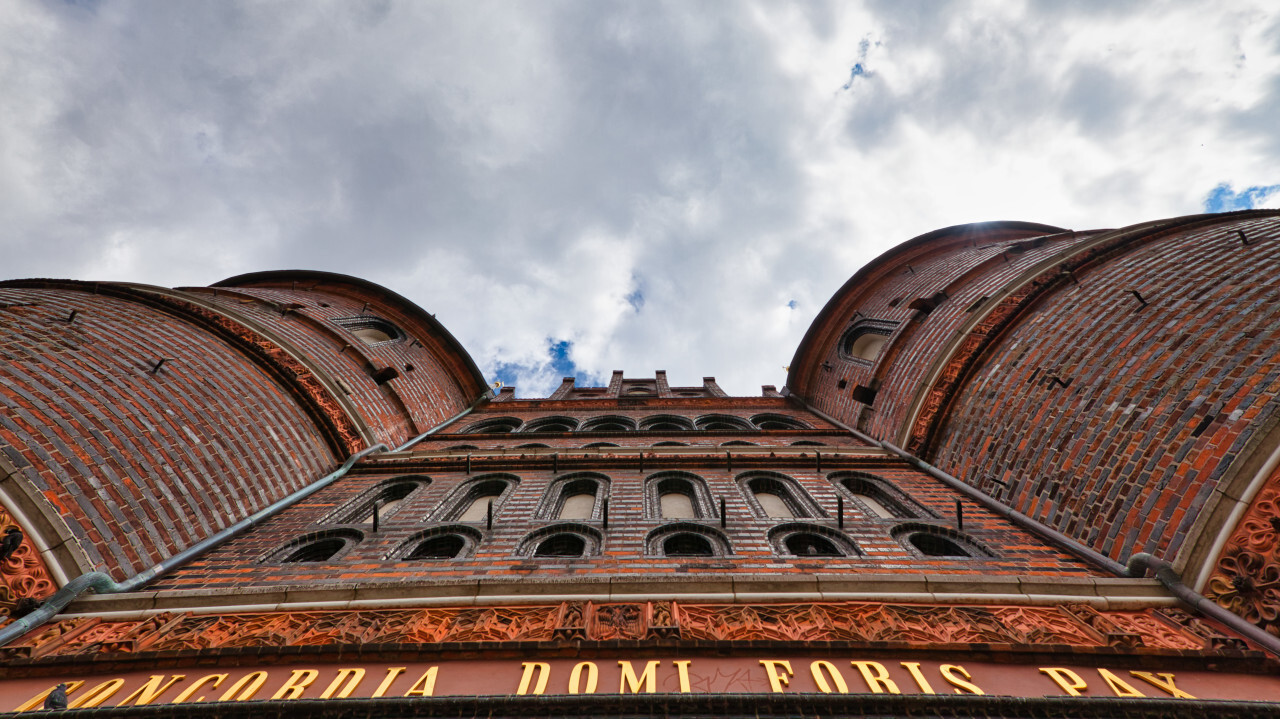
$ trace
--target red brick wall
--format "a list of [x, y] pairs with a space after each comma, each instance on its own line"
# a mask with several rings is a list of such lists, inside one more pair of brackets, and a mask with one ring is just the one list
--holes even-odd
[[[934, 480], [898, 462], [863, 460], [856, 467], [895, 485], [936, 515], [922, 520], [883, 519], [863, 514], [847, 499], [845, 535], [857, 542], [866, 557], [799, 559], [776, 554], [767, 543], [767, 531], [785, 521], [756, 517], [736, 479], [746, 470], [709, 467], [686, 469], [705, 480], [712, 497], [726, 499], [728, 538], [734, 554], [723, 557], [669, 558], [645, 556], [644, 540], [651, 531], [672, 521], [645, 517], [643, 481], [667, 466], [646, 467], [646, 472], [575, 465], [554, 474], [548, 469], [503, 470], [520, 478], [518, 486], [502, 503], [474, 558], [407, 562], [385, 557], [416, 533], [438, 525], [428, 520], [454, 488], [486, 472], [435, 471], [427, 463], [399, 462], [397, 474], [386, 472], [387, 461], [373, 463], [285, 513], [267, 525], [216, 550], [152, 585], [157, 589], [231, 588], [236, 586], [313, 587], [399, 583], [432, 580], [595, 578], [618, 577], [759, 575], [800, 576], [906, 572], [925, 574], [1094, 576], [1093, 572], [965, 499], [965, 533], [995, 551], [996, 557], [958, 559], [926, 558], [913, 554], [891, 537], [891, 528], [912, 521], [953, 527], [956, 495]], [[532, 518], [551, 481], [580, 470], [600, 472], [609, 478], [609, 523], [601, 555], [571, 560], [514, 556], [519, 545], [531, 532], [557, 522]], [[385, 518], [376, 536], [368, 525], [328, 525], [320, 521], [384, 480], [397, 475], [429, 476], [432, 482]], [[304, 534], [342, 526], [363, 531], [365, 539], [337, 562], [283, 564], [262, 562], [263, 558]], [[778, 462], [772, 468], [796, 481], [829, 515], [824, 519], [796, 520], [835, 528], [836, 492], [829, 478], [834, 472]], [[695, 521], [719, 529], [717, 519]], [[599, 519], [586, 523], [600, 529]], [[484, 532], [484, 522], [472, 525]]]
[[[793, 361], [787, 388], [819, 409], [876, 437], [892, 438], [899, 432], [907, 411], [942, 346], [971, 315], [970, 308], [983, 296], [990, 296], [1035, 263], [1088, 237], [1085, 233], [1048, 235], [1038, 248], [1029, 239], [1039, 233], [1028, 230], [1014, 231], [997, 225], [993, 227], [974, 226], [940, 236], [935, 240], [895, 250], [866, 269], [837, 294], [819, 316]], [[863, 318], [898, 322], [874, 365], [842, 357], [838, 348], [844, 331]], [[945, 291], [949, 298], [927, 315], [909, 308], [911, 301]], [[873, 379], [881, 383], [871, 409], [853, 399], [853, 389], [859, 385], [871, 386]]]
[[[1149, 233], [1075, 272], [1079, 284], [1059, 283], [987, 350], [953, 402], [935, 442], [937, 463], [1050, 525], [1121, 560], [1139, 550], [1173, 558], [1200, 509], [1255, 428], [1276, 412], [1280, 384], [1279, 331], [1280, 219], [1255, 217], [1222, 217], [1217, 224]], [[1048, 378], [1052, 372], [1071, 385], [1066, 388]], [[1145, 307], [1128, 291], [1136, 289], [1149, 304]], [[1244, 246], [1236, 230], [1244, 230], [1251, 243]]]
[[[118, 294], [115, 287], [48, 283], [46, 289], [10, 283], [0, 288], [0, 450], [48, 503], [50, 510], [62, 516], [91, 563], [119, 578], [135, 573], [240, 519], [328, 470], [334, 464], [334, 440], [300, 405], [290, 390], [246, 354], [183, 316]], [[150, 371], [160, 357], [170, 359], [157, 373]], [[75, 322], [66, 322], [73, 310], [78, 312]]]
[[[468, 406], [486, 388], [472, 362], [440, 326], [423, 318], [422, 310], [374, 285], [360, 281], [341, 281], [320, 273], [264, 273], [266, 277], [228, 280], [236, 287], [216, 291], [190, 288], [231, 313], [245, 315], [266, 326], [351, 390], [350, 397], [376, 440], [395, 446], [433, 427]], [[364, 316], [377, 317], [391, 322], [408, 335], [403, 341], [367, 346], [335, 319]], [[399, 375], [380, 385], [371, 377], [371, 370], [392, 367]]]

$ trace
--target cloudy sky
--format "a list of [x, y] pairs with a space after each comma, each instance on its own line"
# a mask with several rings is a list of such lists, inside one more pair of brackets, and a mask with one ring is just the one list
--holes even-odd
[[1280, 11], [1274, 0], [1218, 2], [600, 2], [114, 2], [5, 1], [0, 11], [0, 279], [41, 276], [199, 286], [251, 270], [303, 268], [350, 273], [383, 284], [438, 314], [490, 378], [516, 384], [520, 396], [544, 396], [566, 372], [591, 385], [618, 368], [639, 377], [665, 368], [675, 384], [696, 384], [711, 374], [731, 393], [757, 395], [761, 384], [779, 384], [799, 338], [828, 297], [863, 263], [897, 243], [941, 226], [1013, 218], [1086, 230], [1203, 211], [1280, 206]]

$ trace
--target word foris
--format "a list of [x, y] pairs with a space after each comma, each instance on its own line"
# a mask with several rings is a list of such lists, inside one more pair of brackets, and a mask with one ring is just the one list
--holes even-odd
[[[849, 663], [857, 670], [869, 690], [873, 693], [902, 694], [899, 686], [890, 676], [886, 667], [881, 662], [853, 660]], [[849, 684], [837, 666], [830, 661], [818, 660], [810, 663], [810, 672], [816, 686], [822, 693], [849, 693]], [[961, 665], [943, 664], [938, 668], [943, 680], [953, 688], [954, 693], [963, 694], [984, 695], [984, 691], [970, 681], [973, 677]], [[760, 665], [764, 668], [773, 693], [783, 693], [795, 673], [789, 660], [760, 660]], [[908, 671], [921, 693], [932, 694], [937, 693], [922, 671], [920, 662], [900, 662], [901, 666]]]

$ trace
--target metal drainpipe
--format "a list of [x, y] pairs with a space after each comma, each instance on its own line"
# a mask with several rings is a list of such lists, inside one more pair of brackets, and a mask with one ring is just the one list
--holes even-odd
[[41, 606], [31, 613], [15, 620], [0, 630], [0, 646], [4, 646], [46, 622], [84, 593], [91, 589], [100, 594], [111, 594], [135, 591], [157, 577], [184, 564], [199, 555], [257, 525], [336, 481], [345, 475], [358, 461], [371, 454], [389, 449], [385, 444], [379, 443], [351, 456], [339, 469], [208, 538], [119, 583], [103, 572], [88, 572], [70, 581], [45, 600]]
[[1194, 610], [1229, 627], [1275, 655], [1280, 656], [1280, 640], [1237, 615], [1223, 608], [1184, 584], [1170, 563], [1147, 553], [1137, 553], [1130, 557], [1127, 567], [1077, 542], [1057, 531], [1015, 510], [1001, 502], [888, 442], [876, 440], [811, 407], [797, 395], [792, 396], [812, 412], [849, 432], [858, 438], [892, 452], [936, 479], [971, 498], [985, 507], [1046, 540], [1120, 576], [1143, 578], [1148, 569], [1152, 570], [1156, 579], [1178, 599]]
[[1223, 608], [1184, 584], [1170, 562], [1155, 557], [1147, 552], [1133, 554], [1128, 561], [1128, 574], [1133, 577], [1145, 577], [1147, 570], [1152, 570], [1156, 579], [1180, 600], [1202, 614], [1229, 627], [1275, 655], [1280, 656], [1280, 639], [1263, 630], [1239, 616]]

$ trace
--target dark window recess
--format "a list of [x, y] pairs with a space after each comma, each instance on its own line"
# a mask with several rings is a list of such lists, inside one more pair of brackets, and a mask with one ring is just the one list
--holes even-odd
[[873, 405], [877, 394], [877, 390], [867, 386], [859, 384], [855, 386], [851, 393], [851, 397], [855, 401], [869, 406]]
[[908, 308], [926, 313], [931, 312], [943, 303], [948, 297], [945, 292], [939, 292], [929, 297], [924, 297], [918, 298], [909, 303]]
[[385, 367], [372, 369], [370, 373], [371, 378], [379, 385], [385, 384], [391, 380], [400, 376], [399, 371], [389, 365]]
[[578, 557], [584, 554], [586, 547], [586, 543], [581, 537], [571, 534], [557, 534], [541, 542], [535, 552], [535, 556], [548, 557]]
[[416, 547], [405, 559], [412, 560], [452, 559], [458, 556], [465, 546], [465, 541], [462, 537], [455, 535], [446, 535], [427, 540]]
[[690, 533], [680, 533], [667, 538], [663, 543], [663, 554], [668, 557], [705, 556], [715, 556], [710, 542], [705, 537]]
[[902, 297], [896, 297], [888, 303], [889, 308], [894, 308], [898, 306], [904, 298]]
[[842, 390], [847, 387], [847, 380], [842, 378], [838, 381], [837, 386], [838, 389]]
[[965, 557], [970, 556], [958, 544], [944, 537], [926, 533], [914, 533], [909, 540], [919, 551], [928, 556], [945, 557]]
[[787, 537], [784, 542], [787, 549], [791, 554], [799, 557], [812, 556], [843, 556], [833, 543], [825, 538], [814, 534], [798, 533]]
[[330, 538], [309, 543], [297, 549], [281, 561], [285, 563], [320, 562], [327, 561], [344, 548], [346, 543], [342, 538]]

